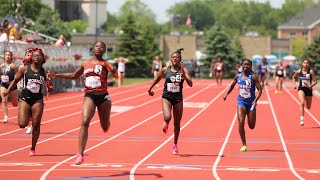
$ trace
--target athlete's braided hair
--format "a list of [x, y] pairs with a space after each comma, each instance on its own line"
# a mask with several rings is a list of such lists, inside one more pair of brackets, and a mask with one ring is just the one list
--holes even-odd
[[171, 54], [171, 56], [176, 53], [177, 54], [180, 56], [180, 60], [182, 60], [181, 51], [185, 50], [183, 49], [185, 48], [181, 48], [177, 50]]

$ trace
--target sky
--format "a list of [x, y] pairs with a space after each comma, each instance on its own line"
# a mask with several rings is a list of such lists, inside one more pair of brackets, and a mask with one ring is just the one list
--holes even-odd
[[[150, 9], [156, 14], [157, 20], [158, 23], [162, 23], [167, 22], [170, 18], [167, 16], [166, 11], [168, 9], [176, 3], [182, 2], [185, 0], [140, 0], [144, 3], [149, 6]], [[107, 11], [113, 14], [118, 13], [121, 6], [125, 1], [126, 0], [108, 0], [107, 9]], [[273, 7], [278, 8], [280, 8], [282, 4], [286, 0], [254, 0], [257, 2], [265, 2], [269, 1]], [[248, 1], [254, 1], [252, 0], [245, 0]]]

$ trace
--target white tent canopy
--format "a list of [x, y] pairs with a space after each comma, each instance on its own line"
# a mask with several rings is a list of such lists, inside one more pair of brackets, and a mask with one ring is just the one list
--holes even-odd
[[269, 61], [273, 61], [277, 60], [277, 57], [274, 55], [269, 55], [265, 56], [268, 62]]
[[298, 59], [295, 57], [295, 56], [289, 55], [282, 58], [286, 61], [294, 61]]
[[253, 55], [252, 57], [252, 61], [258, 61], [262, 60], [262, 56], [260, 55]]

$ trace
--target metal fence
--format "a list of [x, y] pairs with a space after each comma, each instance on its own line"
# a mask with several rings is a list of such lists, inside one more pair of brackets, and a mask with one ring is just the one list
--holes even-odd
[[[22, 61], [25, 55], [25, 50], [30, 47], [37, 48], [41, 48], [48, 59], [44, 65], [44, 69], [57, 73], [74, 72], [81, 64], [83, 60], [90, 58], [90, 54], [88, 48], [73, 46], [69, 47], [65, 46], [61, 47], [56, 47], [52, 45], [30, 44], [5, 43], [4, 43], [0, 43], [0, 55], [3, 56], [5, 51], [11, 51], [13, 54], [13, 63], [18, 66], [22, 65]], [[75, 80], [53, 79], [52, 81], [54, 88], [53, 92], [72, 91], [83, 91], [83, 77]], [[81, 60], [75, 60], [74, 56], [77, 54], [81, 56]]]

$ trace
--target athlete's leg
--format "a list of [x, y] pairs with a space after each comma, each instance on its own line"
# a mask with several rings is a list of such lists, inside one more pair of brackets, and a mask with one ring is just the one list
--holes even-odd
[[181, 101], [174, 106], [173, 107], [174, 126], [174, 144], [178, 144], [177, 143], [179, 136], [180, 132], [180, 128], [181, 120], [183, 112], [183, 101]]
[[254, 129], [256, 124], [256, 110], [252, 111], [248, 111], [248, 125], [250, 129]]
[[16, 89], [14, 90], [9, 93], [10, 97], [10, 100], [13, 106], [16, 107], [18, 106], [18, 90]]
[[172, 114], [171, 116], [172, 105], [167, 99], [163, 98], [162, 97], [161, 103], [162, 101], [162, 108], [163, 112], [164, 122], [162, 129], [164, 133], [167, 133], [168, 128], [170, 120], [171, 120]]
[[105, 101], [97, 107], [98, 111], [99, 118], [100, 120], [100, 124], [104, 132], [107, 132], [110, 126], [110, 119], [111, 105], [111, 103], [112, 105], [111, 100], [107, 100]]
[[304, 111], [305, 99], [305, 95], [303, 91], [301, 90], [299, 90], [298, 93], [299, 98], [300, 102], [300, 115], [303, 116], [304, 116]]
[[87, 97], [84, 97], [82, 108], [82, 122], [79, 135], [79, 153], [82, 157], [88, 138], [88, 131], [89, 125], [91, 120], [94, 115], [96, 106], [91, 98]]
[[276, 76], [275, 81], [276, 79], [276, 88], [275, 93], [278, 93], [279, 91], [279, 79], [280, 81], [279, 76]]
[[[33, 117], [32, 122], [33, 129], [32, 130], [32, 145], [31, 150], [35, 150], [36, 144], [39, 138], [40, 132], [40, 126], [43, 112], [44, 108], [44, 106], [43, 99], [41, 99], [37, 101], [31, 108], [32, 113]], [[26, 116], [28, 120], [28, 118], [30, 116]]]
[[223, 73], [221, 70], [219, 73], [219, 85], [222, 85], [222, 81]]
[[246, 146], [246, 142], [245, 131], [244, 127], [246, 114], [247, 114], [247, 108], [246, 110], [245, 106], [238, 106], [237, 109], [238, 122], [239, 122], [238, 130], [240, 135], [243, 146]]
[[29, 115], [31, 110], [31, 106], [26, 102], [20, 99], [18, 105], [18, 124], [20, 128], [26, 128], [24, 127], [28, 126], [29, 122]]
[[8, 106], [7, 108], [8, 95], [4, 97], [3, 94], [3, 93], [8, 91], [7, 90], [6, 88], [1, 86], [0, 88], [1, 92], [2, 108], [4, 116], [4, 118], [3, 122], [6, 123], [8, 122]]
[[312, 96], [305, 96], [305, 101], [307, 109], [310, 109], [312, 104]]
[[279, 92], [282, 93], [283, 79], [283, 77], [279, 77], [279, 84], [280, 82], [279, 86], [280, 84], [279, 88]]

